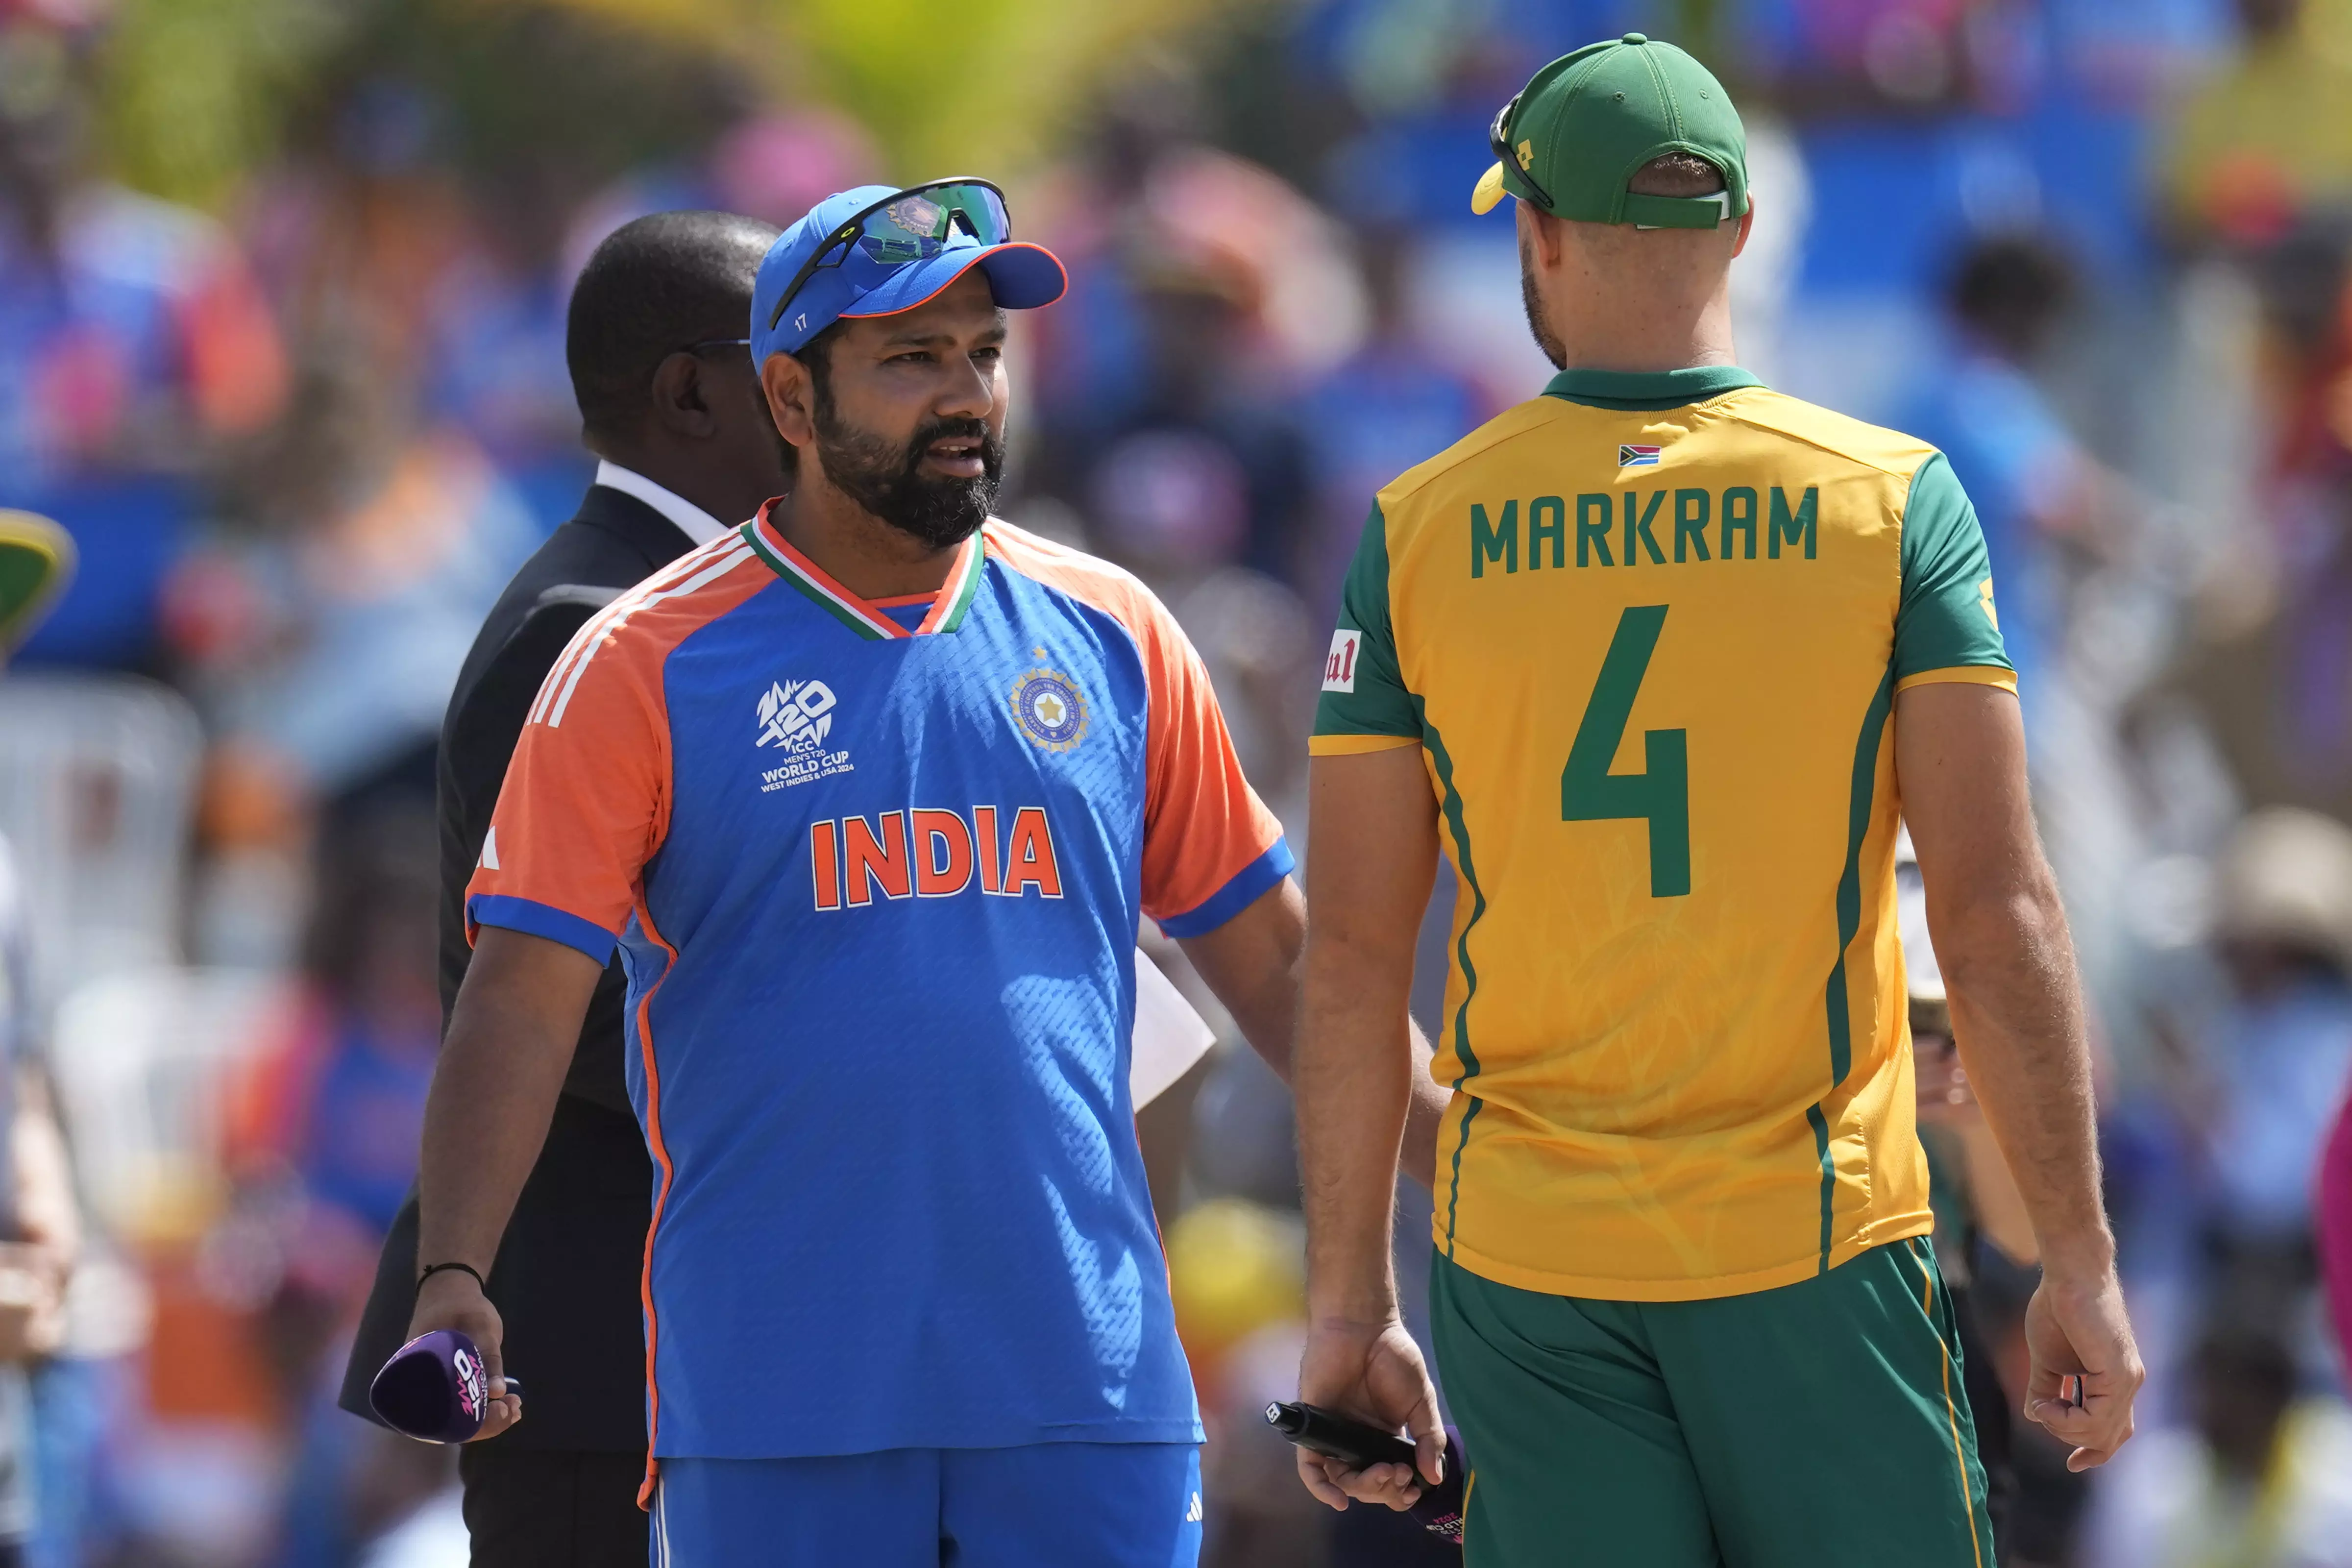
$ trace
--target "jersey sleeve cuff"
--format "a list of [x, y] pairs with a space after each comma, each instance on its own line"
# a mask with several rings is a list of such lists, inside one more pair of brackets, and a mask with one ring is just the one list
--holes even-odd
[[1268, 849], [1236, 873], [1222, 889], [1189, 912], [1157, 920], [1161, 931], [1170, 938], [1188, 938], [1206, 934], [1228, 921], [1287, 876], [1295, 867], [1295, 858], [1284, 838], [1278, 838]]
[[1990, 685], [2015, 695], [2019, 688], [2015, 671], [2007, 668], [1989, 666], [1964, 666], [1926, 670], [1902, 678], [1895, 686], [1896, 693], [1924, 684], [1952, 683]]
[[1308, 739], [1310, 756], [1327, 756], [1358, 754], [1419, 745], [1423, 743], [1418, 736], [1350, 733], [1315, 734]]
[[572, 947], [602, 963], [609, 963], [617, 943], [614, 934], [593, 921], [541, 902], [507, 895], [474, 894], [467, 901], [467, 937], [470, 946], [480, 925], [513, 930]]

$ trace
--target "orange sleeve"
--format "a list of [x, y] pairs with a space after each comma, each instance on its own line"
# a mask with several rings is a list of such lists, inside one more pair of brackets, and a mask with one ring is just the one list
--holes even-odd
[[1147, 594], [1139, 637], [1150, 685], [1142, 907], [1171, 938], [1202, 934], [1223, 923], [1286, 877], [1295, 865], [1278, 822], [1246, 781], [1205, 668], [1197, 652], [1165, 607]]
[[1296, 865], [1278, 823], [1247, 782], [1200, 655], [1165, 606], [1133, 575], [1081, 553], [992, 521], [988, 542], [1013, 568], [1096, 606], [1118, 619], [1137, 641], [1149, 688], [1142, 889], [1142, 909], [1171, 937], [1200, 936], [1223, 923], [1287, 876]]
[[607, 962], [638, 898], [643, 869], [667, 834], [671, 758], [661, 670], [671, 643], [625, 624], [626, 596], [583, 626], [552, 668], [534, 702], [507, 774], [466, 900], [468, 942], [487, 923], [563, 942]]

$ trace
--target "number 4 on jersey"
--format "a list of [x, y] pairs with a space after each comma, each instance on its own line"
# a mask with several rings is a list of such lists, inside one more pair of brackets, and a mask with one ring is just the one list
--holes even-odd
[[1644, 732], [1645, 773], [1620, 775], [1610, 772], [1667, 613], [1667, 605], [1628, 607], [1622, 614], [1585, 712], [1573, 739], [1561, 780], [1562, 820], [1572, 822], [1641, 819], [1648, 823], [1652, 897], [1686, 896], [1690, 890], [1690, 864], [1686, 730], [1651, 730]]

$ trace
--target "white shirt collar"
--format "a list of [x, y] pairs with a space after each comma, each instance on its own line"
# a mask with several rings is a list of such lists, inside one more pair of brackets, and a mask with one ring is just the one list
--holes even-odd
[[641, 474], [610, 461], [600, 459], [593, 482], [634, 497], [659, 512], [698, 546], [706, 544], [728, 530], [715, 516]]

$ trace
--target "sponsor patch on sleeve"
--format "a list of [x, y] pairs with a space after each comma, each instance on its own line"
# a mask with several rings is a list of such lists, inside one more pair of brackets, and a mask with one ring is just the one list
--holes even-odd
[[1362, 634], [1359, 630], [1341, 628], [1334, 632], [1325, 668], [1321, 690], [1328, 692], [1353, 693], [1355, 688], [1355, 677]]

